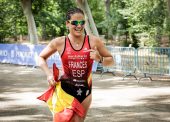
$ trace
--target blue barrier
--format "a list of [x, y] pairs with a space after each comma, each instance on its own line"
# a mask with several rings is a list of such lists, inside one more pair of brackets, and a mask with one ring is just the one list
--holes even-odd
[[108, 49], [111, 53], [115, 60], [115, 64], [112, 66], [107, 67], [103, 66], [99, 66], [101, 71], [102, 71], [101, 75], [105, 72], [110, 72], [114, 73], [116, 71], [120, 71], [124, 73], [126, 75], [122, 78], [124, 79], [127, 76], [134, 76], [136, 79], [137, 81], [137, 77], [135, 76], [136, 72], [144, 74], [144, 77], [140, 77], [138, 82], [143, 78], [148, 78], [151, 80], [153, 79], [149, 76], [147, 75], [170, 75], [170, 48], [168, 47], [143, 47], [136, 49], [132, 47], [117, 47], [107, 46]]
[[101, 72], [102, 70], [101, 76], [106, 72], [110, 72], [114, 75], [115, 75], [114, 71], [120, 71], [126, 74], [124, 75], [123, 79], [128, 76], [132, 76], [136, 78], [137, 79], [135, 75], [134, 74], [136, 70], [135, 63], [136, 65], [135, 52], [136, 54], [135, 49], [136, 48], [130, 47], [117, 47], [107, 46], [107, 48], [112, 55], [114, 59], [115, 62], [113, 66], [108, 66], [110, 67], [104, 66], [100, 66]]
[[[37, 60], [38, 56], [42, 50], [47, 45], [39, 45], [23, 44], [0, 44], [0, 62], [3, 63], [7, 63], [23, 65], [38, 66], [38, 64]], [[48, 58], [47, 62], [50, 68], [51, 67], [54, 62], [60, 69], [62, 66], [60, 56], [56, 51], [56, 53], [49, 57], [49, 60]], [[96, 71], [98, 62], [94, 62], [92, 70], [95, 71]]]
[[166, 47], [162, 48], [164, 47], [152, 47], [154, 48], [145, 47], [141, 48], [143, 47], [137, 49], [138, 54], [137, 52], [137, 67], [140, 72], [144, 74], [144, 77], [142, 77], [138, 80], [140, 81], [141, 78], [149, 78], [151, 80], [153, 79], [149, 76], [147, 75], [170, 75], [170, 48]]

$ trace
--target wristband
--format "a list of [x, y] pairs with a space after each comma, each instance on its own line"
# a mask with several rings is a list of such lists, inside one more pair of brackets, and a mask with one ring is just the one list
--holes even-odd
[[103, 61], [103, 57], [102, 56], [99, 62], [100, 63], [104, 62]]

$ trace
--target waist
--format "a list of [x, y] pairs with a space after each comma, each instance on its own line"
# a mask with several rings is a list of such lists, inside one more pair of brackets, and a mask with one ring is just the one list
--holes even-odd
[[93, 87], [89, 86], [88, 85], [88, 84], [86, 80], [69, 79], [60, 79], [61, 83], [61, 86], [64, 91], [69, 94], [73, 96], [81, 103], [87, 96], [91, 94], [91, 88]]

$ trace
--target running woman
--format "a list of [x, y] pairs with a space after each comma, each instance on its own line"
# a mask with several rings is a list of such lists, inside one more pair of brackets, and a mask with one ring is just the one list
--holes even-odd
[[[42, 51], [39, 56], [39, 62], [40, 66], [47, 76], [48, 81], [50, 86], [56, 88], [52, 92], [56, 93], [51, 96], [53, 98], [48, 98], [49, 101], [45, 100], [49, 105], [50, 109], [53, 114], [53, 118], [54, 122], [83, 122], [86, 116], [92, 100], [92, 66], [94, 60], [101, 63], [105, 66], [113, 65], [114, 62], [112, 56], [105, 46], [100, 38], [92, 35], [88, 35], [84, 34], [85, 20], [85, 16], [82, 10], [78, 8], [73, 8], [67, 12], [66, 17], [66, 26], [70, 33], [66, 36], [58, 37], [52, 40]], [[53, 73], [49, 69], [46, 61], [50, 56], [56, 52], [57, 50], [61, 57], [63, 73], [57, 83], [54, 79]]]

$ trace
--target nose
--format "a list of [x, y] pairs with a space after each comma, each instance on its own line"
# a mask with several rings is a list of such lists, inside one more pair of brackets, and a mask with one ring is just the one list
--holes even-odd
[[77, 27], [82, 27], [81, 24], [78, 24]]

